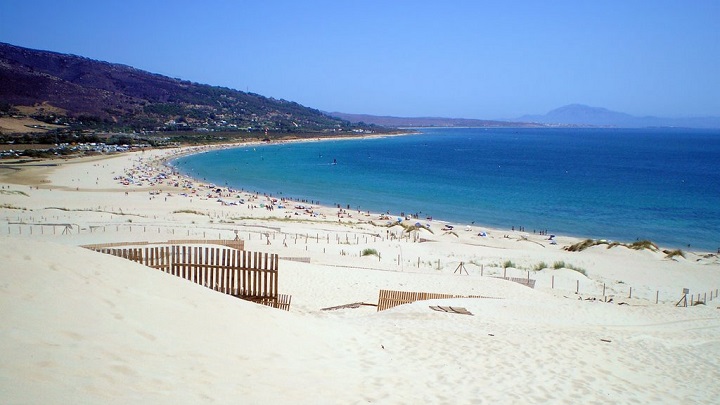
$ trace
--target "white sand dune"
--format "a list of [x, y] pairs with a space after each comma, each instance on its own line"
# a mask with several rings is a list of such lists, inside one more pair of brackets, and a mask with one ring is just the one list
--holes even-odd
[[[720, 394], [717, 359], [720, 355], [720, 300], [687, 308], [674, 307], [683, 287], [696, 293], [720, 288], [720, 265], [715, 255], [686, 252], [686, 259], [667, 260], [663, 253], [599, 247], [575, 254], [561, 248], [577, 240], [560, 236], [556, 247], [538, 236], [488, 229], [485, 238], [456, 226], [458, 236], [424, 232], [425, 243], [393, 238], [361, 213], [345, 213], [341, 219], [334, 208], [313, 207], [314, 216], [292, 208], [270, 211], [245, 205], [228, 207], [200, 194], [180, 196], [181, 190], [167, 184], [123, 186], [114, 178], [132, 169], [156, 173], [146, 162], [165, 151], [77, 161], [58, 167], [37, 167], [0, 178], [0, 320], [0, 402], [11, 404], [40, 403], [421, 403], [674, 403], [711, 400]], [[294, 296], [290, 312], [255, 305], [132, 262], [76, 247], [81, 244], [190, 238], [232, 238], [237, 230], [249, 250], [277, 253], [284, 258], [306, 258], [310, 263], [283, 259], [280, 263], [280, 292]], [[377, 313], [372, 306], [323, 312], [322, 308], [358, 302], [376, 303], [380, 289], [490, 296], [494, 299], [463, 298], [414, 302]], [[539, 262], [564, 261], [585, 270], [530, 270]], [[535, 289], [495, 277], [503, 274], [536, 279]], [[465, 307], [473, 316], [431, 311], [430, 305]], [[381, 256], [359, 256], [365, 248], [377, 249]], [[605, 303], [601, 293], [603, 284], [612, 303]], [[501, 263], [510, 260], [516, 268], [502, 269]], [[162, 188], [162, 194], [151, 196], [147, 191]], [[469, 274], [456, 273], [461, 262]]]

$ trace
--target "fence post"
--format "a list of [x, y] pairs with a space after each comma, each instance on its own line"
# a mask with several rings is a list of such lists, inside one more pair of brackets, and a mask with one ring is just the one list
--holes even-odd
[[554, 289], [554, 275], [552, 275], [551, 278], [551, 289]]
[[576, 293], [579, 293], [579, 280], [576, 280]]
[[632, 288], [631, 286], [629, 292], [629, 297], [627, 298], [632, 298]]
[[659, 298], [659, 291], [656, 291], [656, 304], [658, 304]]

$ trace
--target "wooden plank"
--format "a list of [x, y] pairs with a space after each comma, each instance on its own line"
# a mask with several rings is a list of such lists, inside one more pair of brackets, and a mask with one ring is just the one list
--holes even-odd
[[[252, 293], [253, 295], [257, 295], [258, 287], [258, 275], [257, 271], [251, 273], [252, 281]], [[259, 252], [255, 252], [253, 253], [252, 270], [258, 270], [257, 265]]]
[[430, 306], [429, 308], [435, 311], [450, 313], [455, 314], [471, 315], [472, 316], [473, 314], [463, 307], [441, 306]]
[[232, 268], [230, 272], [230, 283], [229, 281], [230, 289], [230, 294], [234, 294], [236, 290], [236, 283], [238, 276], [238, 271], [237, 260], [238, 260], [236, 251], [231, 251], [231, 258]]
[[210, 248], [210, 253], [209, 262], [212, 267], [207, 268], [208, 278], [207, 282], [211, 289], [215, 290], [215, 281], [216, 281], [215, 277], [218, 267], [219, 263], [217, 261], [217, 248]]
[[199, 284], [203, 285], [207, 285], [207, 275], [208, 277], [207, 267], [210, 263], [209, 262], [209, 247], [204, 247], [200, 249], [203, 253], [203, 259], [199, 262], [205, 266], [199, 266], [200, 274]]
[[473, 295], [466, 296], [462, 295], [444, 294], [435, 293], [417, 292], [394, 291], [386, 290], [380, 290], [378, 298], [378, 311], [389, 309], [396, 306], [421, 300], [436, 299], [461, 298], [494, 298], [490, 297]]

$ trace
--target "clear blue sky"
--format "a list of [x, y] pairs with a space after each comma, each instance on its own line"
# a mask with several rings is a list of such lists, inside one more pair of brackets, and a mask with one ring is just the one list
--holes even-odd
[[586, 1], [318, 1], [155, 1], [151, 0], [97, 1], [0, 0], [0, 42], [126, 64], [148, 71], [202, 83], [224, 86], [297, 102], [320, 110], [402, 116], [432, 116], [478, 118], [511, 118], [526, 114], [540, 114], [569, 103], [581, 103], [634, 114], [676, 117], [720, 114], [720, 0], [636, 1], [630, 0]]

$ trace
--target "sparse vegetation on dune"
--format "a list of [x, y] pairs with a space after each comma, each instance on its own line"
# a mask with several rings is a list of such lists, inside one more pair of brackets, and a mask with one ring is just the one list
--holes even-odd
[[141, 218], [145, 218], [148, 217], [140, 214], [126, 213], [122, 212], [122, 208], [120, 211], [109, 211], [100, 209], [82, 208], [73, 209], [62, 207], [47, 207], [44, 209], [53, 210], [57, 210], [67, 212], [91, 212], [106, 213], [114, 215], [125, 216], [133, 216]]
[[587, 276], [587, 273], [585, 269], [575, 266], [572, 265], [563, 261], [557, 261], [553, 263], [553, 269], [557, 270], [563, 268], [571, 270], [576, 271], [586, 276]]
[[548, 266], [545, 262], [544, 262], [542, 261], [538, 263], [533, 267], [533, 270], [538, 271], [542, 270], [549, 267]]
[[401, 222], [392, 222], [384, 224], [379, 224], [373, 221], [368, 221], [369, 225], [380, 227], [390, 228], [396, 225], [402, 227], [404, 231], [409, 233], [414, 231], [425, 230], [433, 234], [435, 233], [428, 227], [415, 225], [415, 224], [411, 225], [405, 224]]
[[379, 257], [379, 254], [376, 249], [368, 248], [367, 248], [362, 251], [362, 256], [369, 256], [373, 255]]
[[430, 229], [430, 228], [422, 226], [412, 225], [406, 225], [401, 223], [400, 225], [404, 228], [405, 232], [410, 232], [414, 231], [425, 230], [433, 234], [435, 233]]
[[195, 210], [185, 209], [181, 209], [183, 210], [176, 210], [171, 213], [176, 214], [192, 214], [204, 216], [207, 216], [208, 214]]
[[664, 252], [666, 254], [666, 258], [670, 259], [674, 259], [676, 256], [680, 256], [684, 258], [686, 257], [684, 252], [679, 249], [675, 249], [677, 250], [663, 250], [663, 254]]
[[0, 195], [16, 195], [29, 196], [28, 194], [22, 191], [16, 190], [0, 190]]
[[611, 242], [603, 240], [587, 239], [572, 245], [564, 247], [564, 250], [572, 252], [579, 252], [594, 246], [607, 245], [607, 249], [609, 249], [617, 246], [621, 246], [635, 250], [646, 250], [657, 251], [659, 250], [658, 246], [651, 241], [647, 240], [642, 240], [631, 243], [630, 244], [617, 242]]
[[564, 247], [564, 250], [572, 252], [577, 252], [582, 251], [590, 247], [595, 246], [599, 244], [601, 244], [601, 242], [596, 240], [591, 239], [587, 239], [585, 240], [569, 246]]
[[652, 242], [648, 240], [643, 240], [639, 241], [636, 241], [629, 245], [625, 244], [619, 244], [635, 250], [642, 250], [647, 249], [653, 251], [658, 251], [659, 249], [657, 245]]

